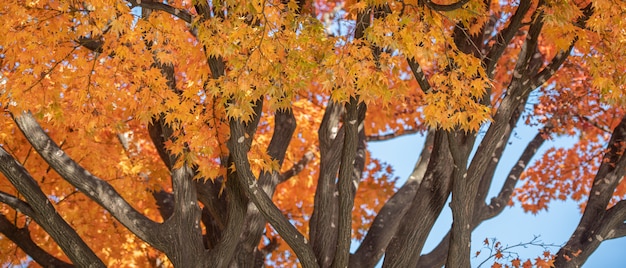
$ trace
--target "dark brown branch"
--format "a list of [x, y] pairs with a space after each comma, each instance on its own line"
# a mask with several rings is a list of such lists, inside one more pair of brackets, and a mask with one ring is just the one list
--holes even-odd
[[[575, 45], [579, 37], [575, 37], [568, 48], [565, 50], [558, 52], [548, 65], [547, 64], [542, 71], [535, 75], [530, 80], [531, 90], [544, 83], [551, 78], [562, 65], [569, 56]], [[581, 10], [583, 14], [582, 16], [578, 18], [575, 24], [576, 25], [582, 28], [585, 28], [586, 23], [593, 14], [594, 8], [591, 1], [588, 5]]]
[[[155, 243], [156, 239], [158, 224], [149, 219], [136, 210], [126, 202], [112, 186], [105, 181], [93, 175], [78, 164], [72, 159], [62, 150], [58, 146], [44, 131], [34, 118], [30, 112], [24, 112], [13, 119], [33, 147], [52, 168], [67, 181], [87, 196], [99, 204], [113, 215], [117, 220], [142, 239], [149, 243]], [[29, 200], [29, 204], [34, 205]]]
[[283, 182], [300, 173], [306, 166], [314, 157], [314, 156], [313, 152], [308, 151], [310, 152], [305, 153], [303, 157], [296, 163], [290, 168], [286, 171], [280, 174], [279, 179], [279, 183]]
[[610, 201], [617, 186], [626, 173], [626, 158], [624, 155], [624, 144], [626, 141], [626, 117], [623, 117], [620, 123], [614, 130], [601, 164], [593, 181], [592, 186], [589, 192], [589, 198], [582, 217], [576, 229], [566, 244], [559, 251], [555, 260], [556, 267], [577, 267], [583, 264], [587, 259], [607, 237], [611, 237], [610, 230], [624, 223], [623, 210], [624, 203], [618, 204], [621, 205], [613, 210], [606, 211], [606, 209]]
[[[247, 210], [244, 221], [245, 225], [245, 229], [240, 236], [237, 254], [237, 265], [241, 267], [248, 267], [252, 265], [256, 258], [261, 258], [262, 253], [258, 248], [264, 230], [267, 223], [266, 220], [253, 203], [248, 203]], [[286, 153], [296, 127], [296, 122], [294, 114], [291, 110], [284, 110], [282, 111], [277, 111], [274, 117], [274, 131], [269, 145], [267, 149], [268, 155], [282, 166]], [[277, 171], [263, 171], [260, 175], [258, 182], [259, 187], [270, 197], [272, 197], [277, 185], [281, 182], [281, 178]], [[258, 119], [248, 123], [258, 125]], [[260, 118], [261, 109], [254, 113]], [[254, 135], [251, 131], [247, 131], [249, 136]], [[250, 125], [246, 129], [253, 129]], [[250, 256], [255, 256], [255, 258], [250, 258]]]
[[34, 211], [28, 203], [21, 200], [15, 196], [9, 194], [4, 192], [0, 191], [0, 202], [8, 205], [14, 209], [18, 212], [22, 213], [27, 216], [33, 218], [34, 220], [37, 216], [36, 212]]
[[423, 70], [415, 58], [411, 58], [407, 59], [409, 66], [420, 87], [424, 93], [427, 93], [431, 91], [431, 86], [426, 77], [423, 71]]
[[613, 236], [610, 238], [618, 238], [626, 236], [626, 223], [622, 223], [622, 224], [615, 228], [615, 232]]
[[340, 116], [343, 110], [342, 106], [333, 102], [329, 102], [327, 106], [318, 132], [320, 151], [320, 165], [318, 183], [316, 189], [314, 203], [314, 209], [309, 224], [310, 228], [309, 233], [313, 249], [322, 267], [329, 267], [334, 257], [336, 242], [336, 215], [338, 207], [335, 194], [336, 190], [335, 181], [339, 166], [339, 162], [343, 140], [343, 128], [339, 128]]
[[0, 146], [0, 170], [5, 176], [25, 198], [28, 203], [37, 216], [33, 218], [57, 243], [74, 264], [85, 267], [105, 267], [105, 265], [85, 243], [76, 232], [57, 212], [39, 186], [22, 165], [18, 162]]
[[366, 141], [370, 142], [373, 141], [384, 141], [407, 135], [415, 134], [423, 131], [422, 129], [414, 128], [412, 129], [408, 129], [397, 132], [389, 133], [390, 134], [376, 135], [370, 135], [366, 136]]
[[547, 81], [551, 78], [562, 65], [571, 53], [578, 38], [575, 38], [567, 49], [562, 51], [558, 52], [549, 64], [545, 66], [543, 70], [542, 70], [537, 74], [533, 76], [530, 80], [526, 80], [524, 84], [530, 83], [530, 89], [533, 90]]
[[409, 209], [409, 204], [414, 197], [423, 178], [430, 159], [431, 154], [434, 143], [434, 132], [430, 131], [426, 136], [424, 146], [419, 158], [416, 163], [413, 171], [404, 184], [383, 206], [375, 218], [367, 234], [356, 252], [351, 256], [349, 267], [357, 268], [364, 267], [374, 267], [383, 255], [386, 248], [400, 224], [400, 220]]
[[514, 14], [509, 21], [509, 25], [496, 35], [495, 44], [490, 48], [488, 53], [485, 59], [485, 63], [487, 74], [492, 78], [494, 74], [494, 68], [497, 62], [504, 52], [507, 47], [522, 25], [522, 21], [531, 6], [532, 1], [520, 1], [520, 3]]
[[234, 119], [230, 119], [230, 125], [231, 137], [228, 142], [229, 149], [233, 158], [238, 175], [237, 178], [247, 192], [250, 199], [268, 221], [294, 251], [301, 263], [303, 267], [318, 267], [317, 261], [314, 254], [305, 237], [285, 218], [266, 193], [257, 185], [257, 181], [250, 168], [247, 152], [244, 145], [246, 142], [245, 127], [241, 121]]
[[529, 143], [519, 158], [515, 166], [510, 171], [502, 187], [497, 196], [493, 198], [488, 206], [487, 205], [488, 212], [482, 215], [483, 220], [494, 217], [500, 213], [505, 207], [510, 199], [514, 189], [521, 175], [544, 142], [545, 142], [545, 133], [539, 131]]
[[2, 214], [0, 214], [0, 231], [3, 235], [14, 243], [37, 263], [44, 267], [60, 267], [65, 268], [74, 267], [74, 266], [59, 259], [48, 253], [40, 247], [32, 240], [28, 227], [18, 228], [14, 225]]
[[383, 263], [383, 267], [408, 267], [418, 262], [420, 255], [415, 252], [421, 252], [424, 245], [425, 241], [437, 218], [441, 212], [450, 193], [451, 187], [451, 177], [453, 162], [450, 155], [445, 131], [438, 129], [435, 133], [435, 140], [431, 155], [425, 175], [415, 195], [412, 200], [406, 213], [402, 218], [396, 231], [391, 241], [385, 251], [385, 258]]
[[178, 8], [176, 8], [170, 5], [158, 2], [149, 1], [143, 0], [127, 0], [131, 4], [131, 8], [138, 6], [149, 9], [162, 11], [170, 14], [188, 23], [193, 23], [193, 18], [191, 14], [185, 10]]
[[426, 0], [425, 2], [426, 6], [433, 10], [438, 11], [453, 11], [457, 9], [462, 8], [465, 4], [469, 2], [469, 0], [459, 0], [458, 2], [451, 4], [437, 4], [433, 2], [430, 0]]
[[[450, 241], [446, 263], [446, 267], [470, 267], [470, 243], [472, 219], [475, 209], [473, 200], [474, 200], [478, 189], [479, 181], [475, 181], [467, 178], [467, 165], [469, 156], [473, 147], [473, 142], [466, 142], [468, 136], [460, 131], [447, 131], [449, 149], [451, 153], [454, 165], [451, 167], [453, 180], [452, 185], [452, 196], [450, 205], [452, 212], [453, 221], [450, 233]], [[474, 140], [475, 135], [470, 134], [470, 140]]]
[[358, 98], [352, 98], [346, 105], [346, 112], [344, 116], [344, 125], [345, 130], [344, 139], [342, 150], [341, 162], [339, 170], [339, 176], [337, 185], [339, 197], [338, 226], [338, 234], [335, 257], [332, 265], [336, 268], [348, 267], [352, 225], [352, 211], [354, 204], [355, 187], [353, 187], [354, 169], [354, 163], [356, 155], [358, 143], [358, 112], [359, 102]]
[[[473, 222], [472, 229], [476, 228], [479, 224], [486, 220], [494, 217], [503, 211], [512, 194], [521, 174], [525, 169], [535, 155], [538, 149], [545, 142], [544, 133], [539, 132], [528, 144], [518, 160], [516, 165], [510, 171], [497, 197], [492, 198], [491, 202], [488, 206], [484, 204], [484, 200], [481, 195], [477, 195], [476, 203], [480, 202], [482, 206], [477, 208], [476, 215]], [[449, 237], [449, 232], [431, 252], [422, 256], [417, 266], [421, 268], [440, 267], [445, 264], [448, 253]]]
[[227, 267], [235, 254], [240, 235], [244, 232], [244, 222], [246, 214], [246, 207], [248, 203], [245, 193], [237, 178], [238, 174], [237, 171], [233, 172], [229, 171], [228, 177], [225, 190], [228, 196], [227, 208], [228, 214], [226, 220], [226, 227], [218, 244], [210, 251], [210, 255], [208, 263], [213, 267], [219, 268], [223, 267]]
[[623, 229], [626, 227], [625, 220], [626, 222], [626, 200], [622, 200], [606, 211], [606, 215], [603, 220], [604, 222], [603, 224], [608, 230], [607, 234], [604, 238], [605, 240], [618, 238], [626, 236], [626, 230]]

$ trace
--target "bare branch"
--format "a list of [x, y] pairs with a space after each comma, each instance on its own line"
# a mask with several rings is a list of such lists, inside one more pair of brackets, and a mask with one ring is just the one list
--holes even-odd
[[74, 229], [59, 215], [39, 186], [22, 165], [18, 162], [0, 146], [0, 170], [5, 176], [25, 198], [28, 203], [37, 216], [33, 218], [56, 242], [69, 258], [77, 265], [85, 267], [106, 267], [103, 263], [78, 235]]
[[[19, 116], [15, 117], [14, 120], [24, 135], [33, 147], [52, 168], [67, 181], [83, 193], [109, 211], [114, 217], [135, 234], [148, 243], [156, 243], [156, 239], [158, 224], [149, 219], [129, 205], [123, 197], [109, 184], [105, 181], [93, 175], [78, 164], [72, 159], [62, 150], [58, 146], [44, 131], [34, 118], [30, 112], [24, 112]], [[34, 205], [29, 200], [29, 204]]]
[[244, 148], [244, 143], [246, 143], [245, 129], [244, 125], [241, 121], [231, 118], [230, 123], [231, 137], [228, 142], [228, 145], [236, 167], [239, 181], [248, 194], [250, 199], [264, 216], [295, 252], [299, 259], [303, 267], [318, 267], [317, 261], [312, 249], [306, 239], [282, 214], [269, 197], [257, 184], [257, 182], [250, 168], [247, 152]]
[[448, 147], [445, 131], [441, 130], [436, 130], [434, 144], [426, 172], [422, 181], [405, 214], [400, 221], [399, 226], [385, 251], [385, 256], [383, 267], [408, 267], [418, 262], [420, 256], [415, 252], [421, 252], [428, 234], [432, 228], [436, 219], [441, 212], [450, 193], [452, 181], [451, 175], [452, 171], [450, 168], [453, 164]]
[[191, 14], [185, 10], [178, 8], [176, 8], [170, 5], [158, 2], [149, 1], [135, 0], [127, 0], [131, 4], [131, 8], [134, 7], [139, 6], [143, 8], [147, 8], [150, 9], [163, 11], [172, 15], [188, 23], [193, 23], [193, 18]]
[[305, 153], [303, 157], [289, 169], [281, 174], [280, 173], [279, 182], [283, 182], [296, 175], [299, 174], [314, 157], [314, 156], [313, 152], [308, 151], [310, 152]]
[[[472, 231], [481, 223], [486, 220], [494, 217], [503, 211], [518, 181], [519, 177], [545, 140], [543, 132], [539, 132], [534, 138], [526, 147], [524, 151], [518, 160], [517, 164], [510, 171], [497, 197], [493, 197], [489, 206], [484, 205], [484, 200], [481, 195], [477, 195], [477, 204], [481, 203], [482, 207], [477, 207], [472, 226]], [[439, 243], [431, 252], [422, 256], [417, 266], [425, 268], [432, 267], [440, 267], [444, 265], [448, 254], [448, 249], [450, 233], [449, 231], [444, 238]]]
[[530, 8], [532, 1], [521, 1], [515, 13], [511, 18], [507, 27], [503, 29], [500, 33], [496, 34], [496, 41], [494, 45], [490, 48], [488, 53], [485, 59], [485, 63], [487, 74], [492, 78], [495, 65], [509, 44], [512, 39], [518, 31], [522, 25], [522, 21], [526, 14]]
[[384, 250], [391, 240], [399, 225], [400, 220], [409, 209], [409, 204], [414, 197], [423, 178], [426, 171], [434, 143], [434, 132], [430, 131], [427, 135], [425, 140], [424, 147], [415, 165], [414, 169], [403, 186], [385, 203], [375, 218], [367, 234], [356, 252], [351, 256], [349, 267], [353, 267], [357, 268], [364, 267], [373, 267], [377, 264], [384, 253]]
[[626, 173], [626, 157], [623, 153], [626, 140], [626, 117], [623, 117], [618, 125], [614, 130], [601, 164], [593, 181], [592, 186], [589, 192], [589, 198], [582, 217], [576, 229], [566, 244], [559, 250], [554, 264], [559, 267], [574, 267], [583, 264], [587, 259], [607, 237], [612, 237], [611, 230], [619, 227], [624, 224], [624, 207], [626, 203], [621, 202], [607, 211], [606, 209], [617, 186]]
[[423, 71], [423, 70], [415, 58], [411, 58], [407, 59], [409, 66], [420, 87], [424, 93], [427, 93], [431, 91], [431, 86], [426, 77]]
[[626, 236], [626, 200], [622, 200], [606, 211], [607, 213], [603, 220], [605, 222], [604, 225], [606, 225], [608, 230], [607, 235], [604, 239], [612, 239], [621, 237]]
[[388, 133], [390, 134], [376, 135], [370, 135], [366, 136], [366, 141], [370, 142], [373, 141], [384, 141], [407, 135], [415, 134], [424, 131], [424, 130], [417, 128], [413, 128], [411, 129], [406, 129], [398, 132]]
[[48, 253], [36, 244], [32, 239], [29, 231], [27, 227], [22, 228], [18, 228], [9, 221], [4, 215], [0, 214], [0, 232], [19, 247], [22, 250], [33, 260], [43, 267], [60, 267], [65, 268], [74, 267], [74, 266], [59, 259]]
[[338, 222], [338, 234], [336, 250], [337, 251], [333, 262], [333, 267], [339, 268], [348, 267], [352, 225], [352, 211], [354, 204], [355, 187], [353, 187], [353, 179], [355, 174], [353, 172], [358, 143], [358, 112], [359, 102], [358, 98], [352, 98], [346, 105], [346, 112], [344, 118], [344, 125], [345, 131], [338, 182], [339, 203]]
[[541, 130], [528, 144], [515, 165], [510, 171], [497, 197], [492, 198], [491, 202], [488, 207], [488, 214], [481, 213], [481, 222], [489, 218], [495, 217], [497, 215], [502, 211], [510, 199], [514, 189], [522, 173], [526, 168], [538, 150], [545, 141], [545, 133]]
[[343, 111], [343, 107], [337, 103], [329, 102], [327, 106], [318, 132], [320, 151], [320, 165], [318, 182], [315, 193], [314, 208], [309, 225], [309, 235], [316, 257], [321, 261], [320, 266], [326, 267], [330, 266], [335, 252], [336, 240], [337, 203], [336, 196], [336, 186], [335, 181], [339, 166], [341, 151], [343, 144], [344, 129], [339, 127], [340, 116]]
[[[252, 203], [248, 203], [244, 221], [245, 228], [240, 236], [237, 252], [237, 266], [246, 267], [253, 265], [256, 258], [261, 258], [264, 253], [259, 250], [258, 246], [266, 226], [267, 222], [256, 206]], [[296, 127], [296, 122], [294, 114], [291, 110], [284, 110], [275, 112], [274, 121], [274, 131], [269, 145], [267, 149], [268, 155], [282, 166], [286, 153]], [[277, 185], [281, 182], [281, 178], [277, 171], [262, 171], [258, 180], [259, 187], [270, 197], [272, 197]], [[257, 117], [248, 124], [258, 124], [262, 110], [260, 106], [261, 102], [257, 102], [258, 110], [254, 112]], [[248, 137], [255, 134], [248, 130]], [[253, 129], [250, 125], [246, 129]], [[255, 258], [249, 258], [253, 254]]]
[[469, 2], [469, 0], [459, 0], [458, 2], [451, 4], [437, 4], [433, 2], [430, 0], [426, 0], [425, 3], [427, 7], [436, 11], [453, 11], [457, 9], [462, 8], [465, 4]]
[[8, 205], [17, 211], [24, 214], [29, 217], [35, 219], [37, 216], [36, 212], [34, 211], [28, 203], [21, 200], [15, 196], [9, 194], [4, 192], [0, 191], [0, 202], [4, 203]]

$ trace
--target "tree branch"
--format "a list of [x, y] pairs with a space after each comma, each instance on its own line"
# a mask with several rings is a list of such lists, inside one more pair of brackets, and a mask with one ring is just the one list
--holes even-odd
[[626, 225], [626, 200], [622, 200], [606, 211], [606, 215], [603, 220], [604, 222], [603, 226], [607, 226], [608, 231], [605, 239], [612, 239], [621, 237], [626, 236], [626, 229], [625, 231]]
[[309, 234], [314, 252], [320, 261], [320, 266], [325, 267], [329, 267], [332, 263], [334, 257], [337, 234], [336, 228], [337, 214], [336, 186], [335, 181], [338, 171], [343, 141], [344, 129], [339, 127], [340, 116], [343, 110], [342, 106], [336, 103], [329, 101], [318, 132], [320, 151], [320, 165], [318, 181], [315, 194], [314, 203], [314, 208], [309, 225]]
[[435, 132], [434, 144], [426, 172], [422, 181], [419, 186], [416, 193], [411, 201], [407, 211], [400, 221], [399, 226], [385, 251], [385, 256], [383, 267], [408, 267], [418, 262], [420, 255], [415, 252], [421, 252], [427, 237], [442, 209], [450, 193], [452, 180], [451, 177], [452, 170], [449, 168], [454, 164], [449, 151], [446, 134], [442, 129]]
[[433, 10], [438, 11], [453, 11], [457, 9], [462, 8], [465, 4], [469, 2], [469, 0], [459, 0], [458, 2], [451, 4], [437, 4], [433, 2], [430, 0], [426, 0], [425, 2], [426, 6]]
[[359, 102], [358, 98], [352, 98], [346, 105], [346, 112], [344, 116], [344, 125], [345, 130], [344, 139], [342, 150], [341, 162], [339, 170], [338, 186], [339, 200], [338, 223], [338, 231], [337, 246], [335, 257], [333, 261], [333, 267], [338, 268], [348, 267], [352, 225], [352, 211], [354, 204], [355, 187], [353, 187], [354, 169], [354, 164], [358, 143], [358, 112]]
[[[544, 67], [544, 69], [530, 79], [531, 90], [539, 86], [544, 83], [551, 78], [562, 65], [571, 53], [579, 37], [575, 37], [568, 48], [562, 51], [559, 51], [551, 61], [551, 62]], [[587, 21], [593, 13], [593, 7], [591, 1], [586, 7], [582, 9], [583, 16], [578, 18], [576, 23], [579, 27], [584, 28]], [[529, 81], [527, 80], [523, 83], [525, 84]]]
[[366, 136], [366, 140], [367, 142], [378, 141], [384, 141], [407, 135], [415, 134], [423, 131], [424, 130], [418, 128], [415, 128], [411, 129], [407, 129], [403, 130], [400, 132], [395, 132], [387, 134], [379, 135], [370, 135]]
[[21, 200], [15, 196], [9, 194], [4, 192], [0, 191], [0, 202], [7, 204], [18, 212], [22, 213], [25, 215], [34, 219], [38, 216], [37, 214], [31, 207], [28, 203]]
[[431, 86], [426, 77], [423, 71], [423, 70], [415, 58], [409, 58], [408, 60], [407, 58], [408, 64], [409, 66], [420, 87], [424, 93], [427, 93], [431, 91]]
[[11, 156], [0, 146], [0, 170], [5, 176], [25, 198], [28, 203], [37, 216], [33, 218], [57, 243], [74, 264], [85, 267], [105, 267], [105, 265], [85, 243], [71, 226], [59, 215], [37, 183], [24, 168], [24, 167]]
[[[62, 150], [58, 146], [44, 131], [34, 118], [30, 112], [24, 112], [13, 119], [33, 147], [52, 168], [67, 181], [87, 196], [99, 204], [132, 232], [145, 241], [152, 244], [156, 242], [158, 224], [149, 219], [136, 210], [126, 202], [112, 186], [105, 181], [93, 175], [79, 165], [73, 160]], [[162, 248], [163, 245], [155, 245], [155, 247]], [[34, 204], [29, 201], [31, 206]]]
[[193, 23], [193, 17], [190, 13], [183, 9], [176, 8], [170, 5], [158, 2], [149, 1], [141, 0], [127, 0], [131, 4], [131, 8], [138, 6], [154, 10], [158, 10], [163, 11], [172, 15], [188, 23]]
[[[528, 144], [518, 160], [517, 164], [510, 171], [497, 197], [492, 198], [491, 202], [487, 207], [484, 203], [483, 195], [478, 194], [475, 202], [483, 204], [476, 211], [472, 226], [472, 231], [481, 223], [486, 220], [494, 217], [503, 211], [512, 194], [519, 177], [545, 140], [543, 132], [539, 132]], [[448, 249], [450, 232], [448, 233], [431, 252], [422, 256], [417, 266], [425, 268], [434, 267], [440, 267], [445, 264], [448, 253]], [[492, 176], [488, 174], [485, 176]]]
[[614, 130], [601, 164], [593, 181], [589, 194], [589, 199], [587, 203], [582, 217], [576, 229], [566, 244], [559, 250], [554, 264], [558, 267], [576, 267], [583, 264], [587, 259], [607, 237], [613, 236], [609, 232], [614, 228], [618, 227], [624, 223], [624, 203], [620, 204], [612, 210], [607, 211], [606, 209], [617, 186], [626, 173], [626, 157], [624, 154], [624, 145], [626, 141], [626, 115]]
[[61, 260], [46, 252], [33, 241], [30, 235], [30, 233], [27, 227], [22, 228], [18, 228], [14, 225], [2, 214], [0, 214], [0, 232], [15, 244], [36, 262], [43, 267], [60, 267], [65, 268], [74, 267], [74, 266]]
[[531, 7], [532, 1], [521, 1], [515, 13], [511, 18], [507, 27], [502, 30], [501, 32], [496, 34], [495, 44], [490, 48], [488, 53], [484, 60], [487, 72], [490, 77], [493, 77], [495, 69], [494, 68], [497, 62], [500, 58], [509, 44], [512, 39], [516, 34], [519, 30], [522, 25], [522, 22], [526, 14]]
[[401, 218], [405, 215], [409, 208], [409, 204], [413, 199], [424, 176], [429, 162], [434, 143], [434, 131], [429, 131], [426, 137], [423, 149], [416, 163], [412, 172], [402, 187], [385, 203], [376, 216], [364, 239], [356, 251], [351, 257], [349, 267], [357, 268], [364, 267], [373, 267], [377, 264], [384, 253], [384, 250], [388, 245], [399, 226]]
[[[228, 267], [232, 258], [234, 255], [241, 235], [244, 231], [244, 224], [246, 213], [246, 206], [248, 205], [248, 201], [242, 189], [243, 187], [237, 180], [238, 175], [237, 170], [233, 172], [229, 170], [228, 178], [226, 181], [226, 185], [225, 190], [228, 196], [226, 225], [219, 242], [213, 248], [210, 252], [208, 263], [213, 267], [219, 268], [224, 267]], [[232, 163], [230, 160], [228, 164]]]
[[[241, 267], [248, 267], [253, 265], [254, 259], [260, 258], [263, 253], [259, 250], [258, 246], [264, 231], [267, 224], [266, 220], [253, 203], [248, 203], [247, 211], [244, 222], [245, 228], [240, 236], [239, 243], [239, 247], [237, 251], [237, 265]], [[289, 145], [296, 127], [296, 121], [292, 110], [276, 111], [274, 118], [274, 131], [269, 145], [267, 149], [268, 155], [282, 166]], [[262, 171], [258, 180], [259, 187], [270, 197], [272, 197], [277, 185], [281, 182], [281, 178], [277, 171]], [[256, 114], [260, 119], [261, 110], [260, 108]], [[258, 125], [258, 120], [253, 120], [251, 124]], [[254, 134], [249, 131], [248, 134], [251, 138]], [[255, 258], [250, 258], [253, 254]]]
[[286, 171], [284, 172], [279, 175], [279, 183], [283, 182], [300, 173], [306, 166], [314, 157], [314, 153], [309, 151], [305, 153], [301, 159], [290, 168]]
[[306, 239], [282, 214], [269, 197], [257, 184], [255, 177], [251, 171], [246, 150], [244, 144], [248, 138], [246, 138], [244, 124], [240, 121], [236, 119], [231, 119], [230, 122], [231, 137], [228, 142], [229, 149], [233, 158], [238, 175], [238, 180], [243, 186], [252, 201], [263, 215], [283, 238], [294, 251], [304, 268], [305, 267], [318, 267], [317, 261], [313, 252]]

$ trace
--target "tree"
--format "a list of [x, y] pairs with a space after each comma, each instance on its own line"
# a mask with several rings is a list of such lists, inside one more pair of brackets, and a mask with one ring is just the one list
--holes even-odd
[[[626, 236], [626, 183], [621, 182], [626, 172], [625, 53], [626, 30], [622, 19], [626, 4], [615, 1], [480, 1], [476, 0], [358, 1], [202, 1], [102, 0], [80, 1], [10, 0], [1, 6], [0, 47], [2, 126], [0, 133], [0, 214], [0, 254], [7, 263], [35, 262], [43, 266], [99, 266], [140, 265], [190, 267], [261, 267], [263, 263], [312, 267], [372, 267], [384, 257], [383, 267], [470, 267], [470, 233], [482, 222], [498, 215], [513, 200], [532, 213], [547, 208], [551, 200], [572, 198], [584, 208], [578, 228], [559, 251], [522, 264], [580, 267], [604, 240]], [[425, 133], [425, 146], [411, 176], [396, 189], [391, 167], [369, 155], [367, 143], [419, 132]], [[537, 136], [529, 143], [503, 185], [492, 185], [496, 168], [518, 123], [537, 126]], [[423, 244], [449, 197], [454, 221], [448, 234], [431, 253], [422, 253]], [[547, 139], [564, 135], [580, 137], [573, 148], [551, 149], [541, 156], [536, 152]], [[490, 187], [502, 187], [497, 197], [486, 196]], [[351, 241], [358, 240], [358, 249], [350, 254]], [[523, 261], [515, 258], [510, 265], [518, 268]]]

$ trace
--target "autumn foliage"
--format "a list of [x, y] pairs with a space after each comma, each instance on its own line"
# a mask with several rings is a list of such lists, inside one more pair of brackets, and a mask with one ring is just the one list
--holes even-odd
[[[558, 252], [548, 252], [531, 260], [513, 258], [503, 263], [503, 245], [485, 242], [493, 251], [494, 267], [575, 267], [584, 263], [602, 241], [626, 236], [626, 183], [621, 181], [626, 172], [626, 63], [626, 4], [618, 1], [550, 0], [518, 1], [485, 0], [345, 1], [265, 0], [261, 1], [141, 0], [5, 0], [0, 6], [0, 184], [0, 257], [3, 265], [21, 264], [48, 266], [258, 267], [262, 265], [316, 267], [372, 267], [384, 258], [383, 267], [468, 267], [476, 250], [468, 247], [473, 229], [516, 201], [532, 214], [548, 208], [551, 201], [573, 199], [581, 205], [582, 218], [576, 231]], [[366, 144], [421, 132], [425, 144], [423, 152], [398, 152], [421, 156], [409, 178], [395, 178], [392, 167], [369, 153]], [[530, 125], [537, 131], [502, 185], [493, 185], [494, 173], [518, 124]], [[432, 252], [421, 252], [427, 236], [449, 198], [454, 221], [449, 233]], [[550, 148], [537, 155], [544, 141], [564, 136], [577, 137], [571, 148]], [[502, 187], [497, 196], [486, 196], [491, 187]], [[352, 242], [359, 248], [350, 253]]]

